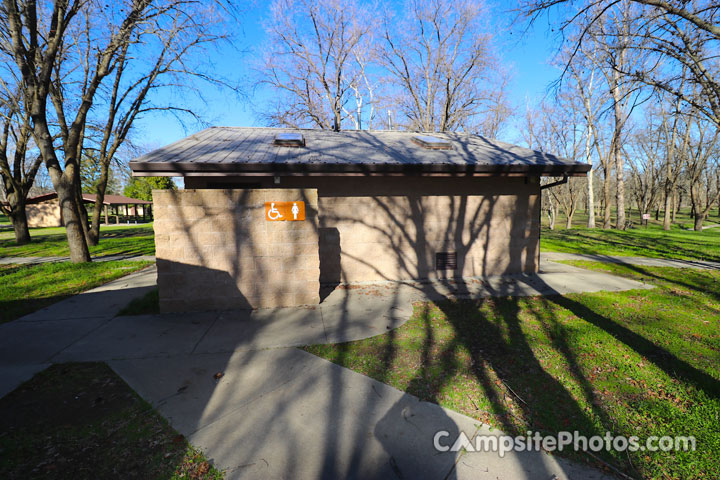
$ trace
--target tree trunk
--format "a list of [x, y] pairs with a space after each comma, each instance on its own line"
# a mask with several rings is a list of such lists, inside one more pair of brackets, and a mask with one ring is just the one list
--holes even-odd
[[703, 227], [704, 215], [696, 213], [694, 219], [694, 230], [697, 231], [702, 231]]
[[588, 203], [587, 207], [588, 211], [588, 215], [587, 228], [591, 229], [595, 227], [594, 198], [593, 175], [593, 169], [589, 170], [587, 175], [588, 185], [588, 191], [587, 193]]
[[690, 190], [690, 194], [691, 210], [690, 208], [691, 217], [694, 221], [694, 231], [702, 231], [702, 227], [705, 216], [705, 213], [701, 209], [701, 202], [698, 190], [697, 190], [695, 185], [697, 181], [694, 177], [691, 181]]
[[550, 230], [554, 230], [555, 226], [555, 213], [554, 209], [552, 205], [548, 208], [547, 215], [548, 213], [549, 223], [549, 228]]
[[91, 259], [86, 240], [85, 233], [77, 206], [76, 199], [76, 192], [72, 185], [65, 181], [55, 184], [63, 220], [66, 230], [67, 237], [70, 250], [70, 258], [73, 263], [89, 262]]
[[96, 245], [99, 243], [100, 233], [100, 219], [109, 176], [109, 160], [101, 159], [101, 172], [99, 181], [97, 186], [95, 207], [93, 212], [93, 216], [88, 241], [89, 245]]
[[[626, 119], [622, 103], [623, 96], [620, 89], [621, 81], [620, 74], [615, 68], [612, 72], [612, 82], [611, 91], [613, 102], [614, 124], [614, 129], [610, 147], [610, 165], [615, 167], [616, 177], [616, 228], [619, 230], [625, 230], [626, 226], [625, 198], [624, 171], [624, 163], [620, 143], [622, 138], [624, 123]], [[625, 51], [623, 48], [620, 52], [620, 57], [624, 65]]]
[[566, 225], [566, 229], [571, 229], [572, 227], [573, 212], [572, 214], [567, 215]]
[[[101, 216], [103, 206], [100, 194], [98, 188], [97, 198], [93, 212], [91, 225], [89, 231], [88, 245], [93, 246], [98, 245], [99, 241], [99, 235]], [[107, 212], [105, 218], [107, 224]]]
[[[74, 181], [75, 186], [75, 203], [78, 213], [81, 227], [86, 240], [86, 244], [90, 245], [90, 226], [88, 220], [88, 213], [83, 199], [82, 184], [81, 178], [79, 173], [80, 169], [79, 165], [73, 170], [76, 177]], [[82, 158], [79, 155], [78, 158]]]
[[11, 205], [11, 210], [9, 215], [13, 228], [17, 245], [23, 245], [29, 243], [31, 239], [28, 226], [25, 205], [23, 204], [16, 205]]
[[[619, 230], [625, 230], [626, 226], [625, 197], [625, 191], [624, 176], [623, 172], [624, 168], [624, 163], [620, 149], [619, 138], [618, 138], [613, 147], [615, 151], [613, 155], [616, 168], [616, 197], [617, 219], [616, 228]], [[615, 135], [620, 135], [620, 129]]]
[[671, 228], [671, 216], [673, 208], [673, 201], [672, 203], [673, 196], [673, 192], [667, 189], [666, 188], [665, 195], [664, 211], [663, 224], [663, 230], [669, 231]]
[[76, 203], [81, 226], [86, 239], [86, 243], [90, 246], [90, 225], [88, 221], [88, 213], [82, 196], [82, 192], [78, 192], [76, 195]]
[[617, 229], [621, 230], [625, 230], [626, 226], [625, 198], [624, 180], [621, 181], [622, 175], [618, 173], [617, 190], [616, 196], [617, 214]]
[[10, 178], [3, 175], [3, 179], [6, 196], [7, 207], [6, 210], [12, 224], [17, 245], [23, 245], [29, 243], [31, 240], [27, 223], [25, 200], [27, 199], [23, 192]]
[[611, 188], [610, 167], [605, 172], [605, 176], [603, 184], [604, 211], [603, 229], [611, 229]]

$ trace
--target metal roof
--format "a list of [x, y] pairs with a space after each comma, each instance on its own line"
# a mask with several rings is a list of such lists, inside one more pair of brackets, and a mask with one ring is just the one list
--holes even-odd
[[[144, 155], [130, 162], [130, 166], [135, 176], [253, 175], [272, 174], [283, 175], [363, 174], [372, 175], [394, 174], [485, 175], [520, 174], [537, 175], [584, 175], [590, 168], [589, 164], [568, 161], [552, 155], [470, 134], [458, 133], [432, 133], [433, 137], [451, 142], [451, 149], [425, 149], [412, 140], [419, 133], [394, 131], [345, 131], [337, 132], [325, 130], [236, 127], [212, 127]], [[275, 145], [274, 140], [279, 133], [302, 133], [306, 147], [290, 147]]]

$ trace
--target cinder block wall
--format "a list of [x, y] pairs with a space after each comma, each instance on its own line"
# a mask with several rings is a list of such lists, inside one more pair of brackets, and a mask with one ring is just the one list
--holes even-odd
[[[155, 219], [154, 223], [160, 307], [163, 312], [292, 306], [319, 303], [318, 206], [317, 189], [211, 190], [199, 189], [178, 191], [154, 190], [153, 195]], [[269, 201], [300, 201], [306, 202], [306, 220], [293, 222], [269, 222], [265, 220], [264, 202]]]
[[[321, 251], [333, 248], [333, 241], [322, 236], [326, 232], [338, 235], [340, 252], [339, 272], [333, 272], [331, 267], [323, 270], [331, 281], [352, 282], [388, 279], [412, 279], [483, 276], [536, 272], [538, 267], [540, 202], [539, 185], [535, 180], [516, 177], [486, 178], [414, 178], [403, 177], [378, 179], [346, 189], [344, 194], [341, 183], [319, 187], [320, 197]], [[455, 252], [458, 267], [454, 270], [436, 270], [436, 256], [437, 252]]]
[[[280, 184], [286, 188], [316, 188], [319, 194], [321, 271], [321, 281], [326, 283], [498, 275], [520, 273], [533, 273], [537, 271], [540, 239], [540, 186], [538, 177], [415, 177], [411, 176], [379, 177], [283, 177]], [[456, 252], [458, 267], [454, 272], [436, 270], [435, 257], [436, 252]], [[262, 186], [272, 186], [272, 177], [238, 178], [234, 179], [222, 178], [223, 182], [260, 182]], [[214, 179], [207, 177], [192, 179], [196, 184], [211, 186]]]
[[55, 227], [62, 226], [61, 214], [58, 199], [53, 199], [43, 202], [26, 205], [26, 213], [29, 227]]

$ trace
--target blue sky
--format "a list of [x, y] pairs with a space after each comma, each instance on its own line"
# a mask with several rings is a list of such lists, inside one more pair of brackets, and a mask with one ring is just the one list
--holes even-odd
[[[208, 59], [222, 76], [238, 83], [242, 86], [245, 98], [241, 98], [230, 92], [211, 87], [204, 89], [204, 102], [199, 99], [185, 96], [169, 97], [170, 101], [183, 103], [201, 111], [206, 121], [211, 125], [232, 126], [263, 126], [254, 116], [248, 100], [261, 106], [266, 92], [254, 96], [248, 80], [252, 49], [263, 43], [264, 33], [262, 27], [263, 18], [267, 11], [267, 2], [258, 1], [252, 6], [247, 8], [242, 17], [244, 23], [238, 26], [238, 50], [225, 45], [211, 53]], [[490, 21], [493, 27], [498, 53], [512, 73], [510, 93], [512, 102], [518, 108], [517, 117], [522, 118], [526, 100], [535, 101], [544, 95], [548, 86], [559, 74], [558, 70], [550, 66], [549, 62], [557, 47], [556, 40], [549, 31], [546, 20], [541, 21], [526, 33], [519, 27], [509, 26], [514, 13], [507, 11], [513, 2], [504, 2], [493, 0], [491, 4], [492, 17]], [[151, 149], [165, 145], [202, 129], [204, 125], [188, 122], [185, 127], [172, 116], [154, 113], [142, 119], [135, 132], [135, 143]], [[519, 141], [517, 127], [511, 127], [505, 133], [503, 141]]]

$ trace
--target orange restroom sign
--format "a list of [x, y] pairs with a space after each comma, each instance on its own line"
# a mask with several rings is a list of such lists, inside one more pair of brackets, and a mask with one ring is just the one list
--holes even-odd
[[265, 202], [265, 217], [267, 221], [305, 221], [305, 205], [303, 201], [294, 201], [292, 202]]

